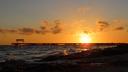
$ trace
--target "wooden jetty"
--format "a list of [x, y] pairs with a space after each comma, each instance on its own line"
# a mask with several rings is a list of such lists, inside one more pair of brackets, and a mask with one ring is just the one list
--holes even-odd
[[[77, 46], [84, 44], [88, 44], [86, 43], [12, 43], [13, 46], [23, 46], [21, 45], [25, 46], [38, 45], [49, 45], [62, 46], [69, 46], [71, 45], [74, 46], [72, 45]], [[103, 45], [128, 45], [127, 43], [87, 43], [93, 46], [94, 45], [100, 46]]]
[[14, 46], [26, 46], [39, 45], [50, 45], [54, 46], [52, 45], [57, 46], [80, 46], [82, 44], [88, 44], [92, 46], [96, 45], [97, 46], [101, 46], [106, 45], [110, 46], [111, 45], [128, 45], [128, 43], [27, 43], [23, 40], [25, 39], [16, 39], [16, 42], [11, 44]]
[[29, 46], [34, 45], [55, 45], [59, 46], [72, 45], [80, 45], [82, 43], [12, 43], [12, 45], [16, 46], [21, 45], [25, 45], [26, 46], [31, 45]]

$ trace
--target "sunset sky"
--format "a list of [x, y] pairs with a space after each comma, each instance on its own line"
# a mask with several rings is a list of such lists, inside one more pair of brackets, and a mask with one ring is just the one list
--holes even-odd
[[[9, 44], [16, 41], [14, 40], [17, 39], [25, 39], [25, 42], [47, 43], [74, 43], [83, 41], [80, 39], [84, 39], [89, 42], [115, 42], [128, 43], [128, 0], [0, 0], [0, 44]], [[85, 39], [89, 37], [91, 41]], [[86, 38], [80, 38], [84, 36], [84, 34]]]

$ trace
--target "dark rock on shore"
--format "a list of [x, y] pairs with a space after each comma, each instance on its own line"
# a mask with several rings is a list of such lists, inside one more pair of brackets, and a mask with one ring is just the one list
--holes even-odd
[[[0, 63], [0, 72], [127, 72], [128, 70], [127, 71], [128, 66], [121, 66], [123, 65], [116, 66], [117, 63], [116, 62], [114, 66], [113, 64], [115, 63], [111, 64], [113, 63], [109, 64], [111, 63], [86, 63], [72, 64], [64, 63], [60, 64], [54, 63], [28, 63], [21, 60], [13, 60], [9, 61], [5, 61], [7, 62]], [[126, 62], [121, 62], [124, 63]]]

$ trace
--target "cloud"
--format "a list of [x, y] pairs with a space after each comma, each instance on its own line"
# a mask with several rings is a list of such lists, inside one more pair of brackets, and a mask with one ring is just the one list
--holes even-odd
[[50, 21], [46, 20], [41, 20], [41, 27], [45, 27], [45, 29], [46, 29], [51, 26], [51, 25]]
[[50, 21], [44, 20], [41, 22], [40, 30], [41, 28], [42, 33], [50, 33], [57, 34], [61, 32], [62, 30], [61, 26], [60, 28], [61, 23], [60, 20], [54, 20], [53, 23], [48, 22]]
[[103, 25], [108, 26], [110, 24], [108, 22], [104, 21], [99, 21], [98, 23], [102, 24]]
[[62, 30], [61, 26], [60, 28], [61, 23], [60, 20], [55, 20], [54, 23], [55, 25], [51, 28], [51, 32], [54, 34], [60, 33]]
[[98, 26], [100, 28], [97, 28], [101, 31], [102, 31], [107, 28], [108, 28], [110, 24], [108, 22], [104, 21], [98, 21], [97, 27]]
[[58, 27], [60, 26], [56, 26], [52, 28], [51, 27], [51, 32], [54, 34], [60, 33], [62, 29], [60, 28]]
[[0, 33], [17, 33], [17, 30], [9, 29], [0, 29]]
[[49, 33], [56, 34], [61, 33], [62, 29], [60, 26], [61, 24], [60, 20], [56, 20], [52, 23], [51, 23], [48, 21], [45, 20], [41, 23], [43, 23], [40, 27], [39, 29], [29, 28], [31, 27], [26, 27], [15, 29], [0, 29], [0, 33], [13, 33], [26, 35], [39, 34], [44, 34]]
[[35, 30], [36, 35], [37, 34], [41, 34], [43, 32], [40, 30]]
[[114, 24], [112, 25], [116, 27], [112, 30], [119, 30], [117, 31], [121, 30], [119, 31], [123, 30], [127, 32], [128, 28], [128, 20], [124, 19], [116, 19], [111, 22]]
[[32, 34], [36, 31], [32, 28], [25, 28], [27, 27], [18, 29], [19, 34], [23, 34], [28, 35]]
[[113, 30], [124, 30], [126, 28], [122, 27], [118, 27]]
[[45, 34], [49, 32], [50, 31], [46, 28], [48, 27], [42, 26], [39, 28], [41, 29], [40, 32], [41, 34]]
[[127, 31], [127, 27], [128, 21], [121, 19], [119, 20], [117, 19], [110, 22], [104, 21], [101, 20], [97, 22], [98, 30], [101, 31], [105, 30], [108, 31], [113, 31], [114, 30], [118, 31], [121, 30], [119, 31], [123, 30]]
[[0, 29], [0, 33], [10, 33], [21, 34], [26, 35], [39, 34], [43, 34], [43, 31], [31, 28], [30, 28], [24, 27], [26, 28], [13, 29]]
[[88, 31], [84, 31], [84, 33], [89, 34], [91, 32]]
[[46, 20], [42, 20], [41, 23], [40, 30], [41, 28], [40, 33], [43, 34], [50, 33], [50, 28], [51, 30], [52, 23], [49, 22], [51, 21]]
[[11, 30], [6, 30], [6, 32], [13, 33], [17, 33], [17, 30], [9, 29]]
[[3, 29], [0, 29], [0, 33], [3, 33], [4, 32]]
[[[92, 32], [91, 28], [86, 25], [85, 27], [85, 23], [86, 24], [85, 20], [81, 22], [81, 20], [78, 22], [73, 22], [72, 24], [72, 22], [68, 24], [64, 24], [59, 20], [55, 20], [52, 22], [51, 22], [47, 20], [43, 20], [41, 23], [41, 26], [37, 29], [32, 28], [28, 27], [26, 27], [15, 29], [0, 29], [0, 33], [10, 33], [21, 34], [25, 35], [40, 34], [45, 34], [49, 33], [54, 34], [58, 34], [63, 32], [66, 33], [74, 33], [80, 31], [82, 31], [87, 34], [92, 33], [98, 32], [97, 31], [97, 30], [93, 31]], [[109, 22], [101, 20], [98, 20], [96, 25], [97, 25], [98, 30], [98, 31], [102, 31], [106, 30], [104, 31], [108, 30], [106, 31], [121, 30], [126, 30], [124, 29], [128, 30], [127, 29], [126, 27], [122, 25], [118, 25], [117, 23], [119, 22], [115, 21], [117, 22]]]
[[45, 20], [44, 22], [43, 20], [44, 25], [42, 27], [41, 25], [39, 29], [37, 29], [26, 27], [15, 29], [0, 29], [0, 33], [10, 33], [21, 34], [26, 35], [39, 34], [44, 34], [49, 33], [56, 34], [60, 33], [62, 29], [61, 30], [60, 24], [61, 26], [60, 20], [56, 20], [55, 19], [54, 24], [50, 24], [49, 22]]
[[128, 24], [128, 20], [124, 19], [116, 19], [112, 21], [113, 24], [120, 25], [127, 25]]

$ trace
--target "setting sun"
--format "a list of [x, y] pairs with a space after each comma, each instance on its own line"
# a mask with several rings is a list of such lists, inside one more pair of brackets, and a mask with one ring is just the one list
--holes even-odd
[[91, 37], [87, 34], [83, 34], [85, 33], [81, 34], [80, 35], [80, 39], [79, 39], [81, 43], [90, 43], [91, 41]]

